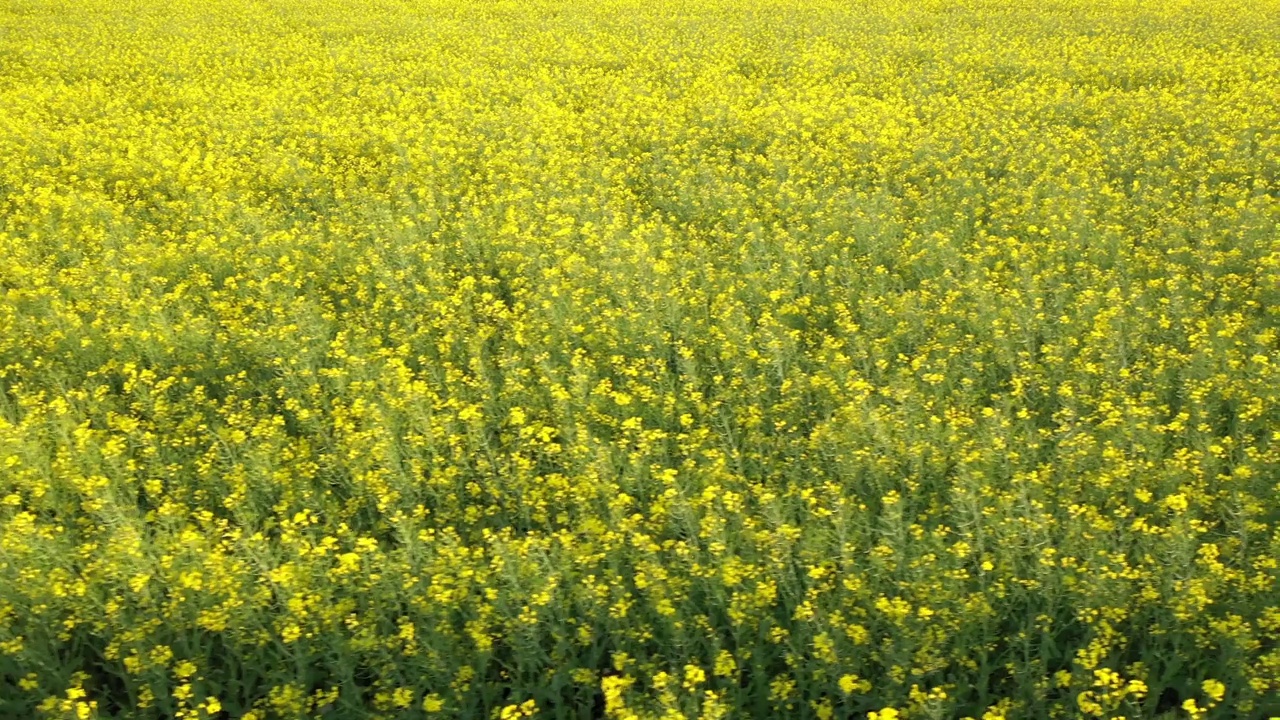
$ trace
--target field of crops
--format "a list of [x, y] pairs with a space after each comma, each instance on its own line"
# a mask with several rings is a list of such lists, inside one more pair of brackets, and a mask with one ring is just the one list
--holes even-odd
[[1280, 0], [520, 0], [3, 0], [0, 4], [0, 718], [636, 720], [783, 718], [899, 720], [1081, 718], [1264, 718], [1280, 714]]

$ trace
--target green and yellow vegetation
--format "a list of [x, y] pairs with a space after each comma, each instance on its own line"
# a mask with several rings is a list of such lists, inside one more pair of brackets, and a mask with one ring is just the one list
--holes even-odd
[[1262, 718], [1280, 714], [1280, 10], [1278, 0], [578, 0], [5, 0], [0, 6], [0, 716], [8, 718], [411, 718], [676, 720], [730, 718]]

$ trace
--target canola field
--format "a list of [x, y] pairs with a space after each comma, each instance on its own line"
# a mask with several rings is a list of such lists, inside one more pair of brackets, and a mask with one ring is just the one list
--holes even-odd
[[1278, 0], [520, 0], [4, 0], [0, 5], [0, 718], [637, 720], [810, 719], [1266, 718], [1280, 714], [1280, 10]]

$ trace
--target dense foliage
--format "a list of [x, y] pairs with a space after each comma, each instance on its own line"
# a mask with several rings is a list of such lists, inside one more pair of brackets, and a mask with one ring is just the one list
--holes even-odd
[[6, 0], [0, 8], [0, 713], [3, 717], [270, 718], [1045, 718], [1261, 718], [1280, 713], [1280, 11], [1277, 0], [586, 1], [340, 0]]

